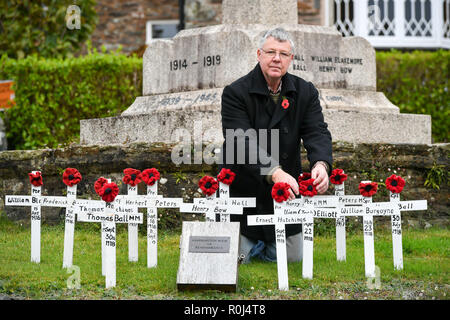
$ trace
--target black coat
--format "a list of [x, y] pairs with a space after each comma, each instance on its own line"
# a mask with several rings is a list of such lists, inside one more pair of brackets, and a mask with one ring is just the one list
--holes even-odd
[[[241, 221], [241, 233], [251, 239], [270, 241], [275, 241], [274, 226], [248, 226], [246, 216], [250, 214], [273, 214], [273, 201], [271, 195], [272, 185], [266, 181], [267, 170], [276, 165], [278, 161], [282, 169], [297, 179], [302, 172], [300, 155], [301, 139], [307, 152], [310, 168], [319, 160], [326, 161], [329, 165], [330, 171], [332, 166], [332, 152], [331, 135], [324, 120], [318, 96], [318, 92], [312, 83], [287, 73], [283, 76], [281, 93], [276, 106], [269, 94], [268, 86], [258, 63], [255, 68], [248, 74], [224, 88], [222, 98], [222, 127], [225, 140], [222, 149], [222, 163], [219, 168], [225, 167], [230, 169], [237, 175], [230, 187], [230, 196], [235, 197], [256, 197], [257, 208], [244, 208], [244, 216], [232, 215], [231, 221]], [[241, 129], [247, 133], [245, 140], [245, 164], [242, 158], [238, 160], [239, 150], [239, 134], [226, 138], [226, 129]], [[279, 157], [275, 154], [270, 154], [272, 146], [270, 140], [272, 129], [279, 129]], [[268, 129], [268, 143], [263, 143], [258, 139], [249, 138], [252, 131], [247, 129], [254, 129], [258, 133], [260, 129]], [[286, 235], [289, 236], [301, 232], [301, 225], [286, 225]], [[285, 109], [280, 105], [285, 98], [289, 101], [289, 107]], [[269, 163], [266, 156], [272, 156]], [[266, 168], [266, 174], [260, 170]], [[258, 155], [255, 162], [254, 155]]]

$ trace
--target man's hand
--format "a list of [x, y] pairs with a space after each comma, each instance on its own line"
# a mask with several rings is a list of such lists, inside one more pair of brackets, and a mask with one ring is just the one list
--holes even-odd
[[314, 181], [313, 183], [316, 187], [316, 189], [320, 195], [326, 192], [328, 188], [329, 184], [329, 180], [326, 168], [322, 163], [317, 163], [313, 168], [311, 172], [311, 178], [315, 180]]
[[299, 194], [299, 188], [297, 180], [289, 174], [284, 171], [280, 168], [278, 168], [272, 175], [272, 181], [275, 183], [282, 182], [287, 183], [289, 184], [291, 188], [289, 190], [290, 195], [289, 196], [289, 200], [293, 200], [293, 199], [297, 198], [294, 196]]

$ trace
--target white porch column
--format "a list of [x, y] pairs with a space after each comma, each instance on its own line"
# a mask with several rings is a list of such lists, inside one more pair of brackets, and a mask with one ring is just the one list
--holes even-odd
[[361, 0], [359, 1], [355, 1], [353, 2], [354, 6], [354, 32], [355, 36], [360, 36], [366, 38], [368, 34], [368, 22], [367, 24], [368, 16], [368, 0]]

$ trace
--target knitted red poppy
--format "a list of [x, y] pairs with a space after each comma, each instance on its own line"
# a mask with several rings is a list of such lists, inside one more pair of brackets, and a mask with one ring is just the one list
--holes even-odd
[[272, 197], [275, 201], [280, 203], [289, 199], [289, 192], [290, 186], [288, 183], [280, 182], [279, 183], [275, 183], [272, 189]]
[[43, 185], [43, 180], [41, 174], [41, 172], [38, 172], [34, 173], [29, 173], [29, 178], [30, 182], [33, 186], [38, 187]]
[[82, 177], [80, 173], [77, 169], [73, 168], [66, 168], [63, 174], [63, 183], [71, 187], [79, 183], [82, 179]]
[[155, 184], [155, 182], [159, 180], [160, 178], [160, 174], [158, 170], [154, 168], [149, 168], [151, 169], [145, 169], [141, 174], [141, 178], [146, 184], [151, 186]]
[[229, 185], [233, 182], [236, 175], [236, 174], [229, 169], [225, 168], [222, 168], [222, 169], [218, 175], [217, 177], [218, 181], [219, 181], [225, 184]]
[[119, 189], [117, 185], [116, 184], [112, 182], [113, 183], [105, 183], [101, 189], [100, 190], [99, 194], [104, 202], [112, 202], [118, 194], [119, 193]]
[[376, 182], [366, 183], [361, 182], [359, 185], [359, 190], [361, 195], [365, 197], [370, 197], [374, 195], [377, 191], [378, 185]]
[[200, 188], [205, 195], [210, 196], [216, 192], [219, 186], [218, 183], [213, 177], [209, 176], [205, 176], [200, 179], [198, 184]]
[[300, 175], [298, 178], [298, 182], [300, 185], [301, 181], [303, 181], [311, 179], [311, 173], [305, 172], [301, 174]]
[[141, 182], [142, 181], [141, 176], [141, 172], [142, 171], [131, 168], [126, 168], [128, 169], [124, 169], [124, 176], [122, 179], [122, 181], [126, 184], [131, 186], [135, 186]]
[[330, 182], [333, 184], [337, 185], [341, 185], [344, 181], [346, 181], [348, 176], [344, 172], [342, 169], [333, 169], [330, 178]]
[[299, 191], [301, 195], [305, 196], [312, 197], [315, 195], [317, 195], [317, 191], [315, 185], [313, 184], [314, 180], [315, 179], [310, 179], [302, 181], [301, 181], [299, 185]]
[[284, 98], [281, 104], [281, 106], [285, 109], [287, 109], [289, 107], [289, 103], [288, 99]]
[[400, 193], [403, 189], [405, 185], [405, 181], [402, 177], [392, 174], [394, 175], [392, 175], [386, 179], [385, 184], [386, 182], [386, 188], [392, 192], [393, 193]]
[[99, 195], [100, 195], [100, 191], [105, 184], [108, 183], [107, 179], [103, 178], [105, 177], [100, 177], [94, 184], [94, 188], [96, 193]]

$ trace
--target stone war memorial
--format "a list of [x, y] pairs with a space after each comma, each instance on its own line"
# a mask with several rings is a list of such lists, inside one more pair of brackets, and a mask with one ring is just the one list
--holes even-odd
[[[318, 196], [309, 179], [300, 177], [301, 196], [294, 200], [287, 200], [287, 190], [277, 184], [273, 185], [279, 192], [273, 199], [274, 215], [248, 215], [247, 225], [274, 226], [277, 257], [276, 264], [278, 291], [290, 291], [289, 279], [294, 276], [288, 266], [286, 248], [286, 224], [303, 224], [301, 268], [295, 269], [296, 277], [314, 282], [314, 229], [319, 221], [331, 221], [336, 233], [336, 260], [346, 269], [346, 220], [359, 217], [362, 221], [361, 231], [364, 277], [371, 281], [377, 277], [374, 228], [379, 217], [386, 218], [392, 237], [392, 269], [403, 272], [402, 224], [410, 224], [410, 218], [429, 212], [445, 221], [449, 218], [443, 195], [423, 191], [423, 181], [411, 183], [407, 180], [446, 157], [447, 149], [431, 145], [431, 119], [429, 115], [404, 114], [376, 88], [376, 69], [375, 50], [365, 39], [358, 37], [344, 38], [335, 28], [298, 24], [297, 0], [222, 0], [222, 25], [182, 30], [171, 40], [152, 40], [145, 52], [143, 60], [143, 93], [118, 117], [80, 120], [80, 144], [63, 149], [26, 151], [22, 159], [14, 159], [13, 151], [1, 156], [9, 160], [10, 168], [0, 172], [8, 186], [1, 190], [1, 200], [7, 216], [13, 220], [30, 220], [31, 262], [41, 264], [46, 248], [41, 248], [41, 223], [62, 216], [64, 223], [64, 248], [61, 261], [51, 262], [70, 270], [81, 258], [75, 256], [77, 225], [84, 222], [99, 226], [101, 271], [106, 289], [126, 284], [126, 267], [145, 261], [145, 273], [153, 273], [162, 267], [165, 247], [159, 247], [158, 226], [163, 208], [165, 215], [179, 213], [181, 220], [177, 273], [172, 279], [178, 291], [195, 290], [213, 290], [236, 292], [239, 287], [239, 269], [244, 257], [239, 255], [240, 224], [229, 220], [231, 215], [243, 215], [243, 208], [256, 207], [256, 199], [231, 197], [229, 188], [235, 177], [231, 171], [225, 180], [217, 170], [217, 161], [223, 139], [221, 124], [221, 99], [223, 88], [256, 67], [259, 38], [269, 29], [280, 26], [292, 34], [296, 46], [289, 72], [311, 82], [317, 87], [324, 116], [333, 139], [334, 165], [327, 194]], [[128, 258], [125, 262], [117, 257], [119, 244], [118, 227], [127, 224]], [[139, 225], [146, 229], [144, 258], [139, 252]], [[377, 181], [371, 181], [362, 172], [375, 173]], [[60, 188], [61, 173], [64, 168], [63, 180], [68, 189]], [[384, 190], [386, 196], [376, 198], [377, 190]], [[400, 176], [400, 165], [406, 168]]]
[[153, 40], [144, 53], [143, 70], [143, 96], [137, 97], [135, 101], [121, 116], [108, 118], [84, 120], [80, 121], [80, 143], [90, 145], [128, 144], [134, 142], [178, 142], [181, 138], [214, 142], [222, 142], [220, 109], [221, 95], [224, 87], [253, 69], [257, 62], [256, 53], [261, 35], [271, 27], [281, 26], [291, 33], [296, 45], [293, 63], [287, 71], [315, 84], [318, 89], [325, 119], [334, 140], [354, 143], [431, 144], [431, 118], [427, 115], [401, 114], [399, 108], [391, 103], [382, 92], [376, 91], [376, 73], [375, 50], [365, 39], [358, 37], [343, 38], [339, 32], [333, 28], [298, 24], [297, 1], [291, 0], [274, 1], [266, 0], [251, 1], [223, 0], [223, 24], [209, 27], [181, 30], [172, 40]]

